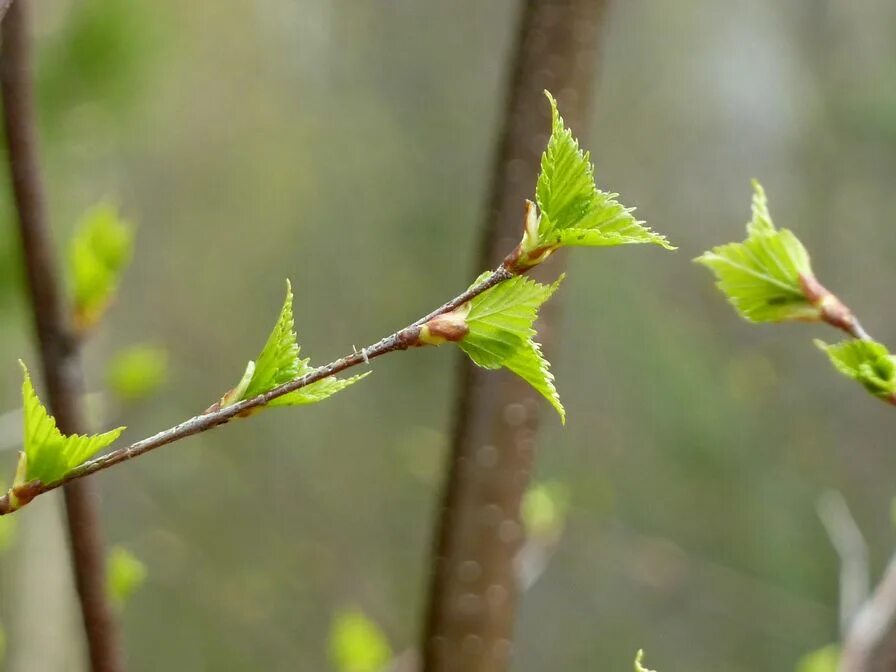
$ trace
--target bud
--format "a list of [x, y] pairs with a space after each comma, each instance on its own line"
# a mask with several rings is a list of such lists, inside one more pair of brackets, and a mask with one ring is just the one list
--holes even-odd
[[456, 342], [462, 340], [470, 330], [465, 320], [471, 309], [470, 303], [465, 303], [460, 307], [450, 312], [435, 317], [430, 320], [421, 328], [418, 338], [419, 344], [440, 345], [446, 342]]

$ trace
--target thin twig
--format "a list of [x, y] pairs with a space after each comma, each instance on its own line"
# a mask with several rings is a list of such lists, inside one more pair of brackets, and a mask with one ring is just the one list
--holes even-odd
[[874, 590], [871, 596], [857, 613], [842, 646], [842, 653], [839, 668], [840, 672], [890, 672], [896, 668], [896, 554], [891, 559], [880, 582]]
[[[177, 425], [128, 446], [120, 448], [84, 463], [66, 474], [64, 478], [49, 484], [34, 482], [27, 484], [15, 492], [20, 501], [29, 501], [35, 497], [173, 442], [209, 430], [226, 423], [233, 418], [265, 405], [277, 398], [385, 354], [417, 345], [421, 326], [435, 317], [449, 312], [514, 275], [502, 265], [482, 281], [418, 320], [372, 345], [347, 355], [313, 371], [298, 379], [286, 383], [258, 396], [221, 408], [195, 416]], [[8, 494], [0, 497], [0, 515], [8, 514], [14, 510]]]
[[830, 490], [819, 497], [816, 507], [817, 513], [840, 560], [840, 570], [839, 585], [840, 597], [839, 612], [841, 636], [846, 637], [852, 623], [868, 597], [870, 580], [869, 575], [868, 549], [864, 537], [858, 527], [841, 493]]
[[[49, 401], [60, 430], [69, 433], [81, 433], [86, 429], [81, 404], [82, 379], [77, 345], [68, 328], [51, 238], [46, 219], [45, 199], [39, 170], [30, 48], [26, 2], [14, 2], [3, 20], [0, 50], [0, 81], [9, 164], [29, 293]], [[67, 485], [64, 492], [73, 569], [93, 672], [122, 672], [125, 668], [118, 630], [106, 597], [105, 553], [98, 510], [91, 484], [81, 482]]]

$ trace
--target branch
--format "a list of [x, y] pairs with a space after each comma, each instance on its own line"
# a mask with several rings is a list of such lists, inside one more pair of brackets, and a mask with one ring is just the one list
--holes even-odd
[[868, 597], [869, 587], [868, 549], [865, 540], [854, 519], [841, 493], [834, 491], [830, 491], [819, 497], [816, 505], [817, 513], [840, 560], [840, 575], [839, 579], [840, 599], [840, 611], [839, 615], [841, 636], [846, 637], [852, 623]]
[[[45, 201], [39, 168], [27, 7], [25, 2], [0, 4], [0, 16], [8, 8], [0, 37], [0, 81], [9, 165], [31, 305], [50, 404], [61, 431], [71, 434], [84, 432], [85, 424], [80, 395], [83, 384], [77, 347], [66, 322], [67, 311], [60, 290], [52, 242], [46, 219]], [[92, 669], [96, 672], [120, 672], [125, 669], [118, 628], [106, 599], [106, 576], [103, 537], [95, 494], [87, 483], [68, 484], [64, 493], [74, 574]]]
[[843, 642], [839, 672], [890, 672], [896, 664], [896, 554], [891, 559], [879, 584], [857, 614]]
[[[502, 265], [482, 281], [418, 320], [371, 345], [327, 364], [302, 377], [279, 386], [265, 393], [223, 408], [215, 408], [147, 438], [88, 461], [67, 473], [65, 477], [55, 482], [46, 484], [35, 481], [27, 483], [14, 490], [15, 498], [23, 505], [35, 497], [163, 446], [193, 435], [204, 432], [224, 424], [236, 417], [244, 416], [253, 409], [262, 407], [277, 398], [385, 354], [420, 345], [418, 338], [422, 326], [437, 316], [450, 312], [491, 288], [513, 277], [514, 273]], [[16, 510], [8, 493], [0, 498], [0, 516]]]

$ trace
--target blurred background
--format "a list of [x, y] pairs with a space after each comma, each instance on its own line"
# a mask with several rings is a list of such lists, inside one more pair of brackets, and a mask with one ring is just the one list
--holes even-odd
[[[790, 670], [805, 653], [837, 640], [837, 557], [816, 515], [816, 500], [827, 489], [841, 491], [867, 538], [875, 577], [896, 548], [891, 509], [895, 463], [892, 411], [834, 372], [811, 339], [838, 337], [820, 326], [750, 326], [737, 317], [692, 258], [711, 246], [743, 237], [753, 176], [765, 183], [775, 223], [794, 229], [812, 253], [818, 278], [848, 301], [877, 339], [896, 346], [893, 302], [896, 196], [896, 6], [891, 2], [631, 0], [609, 4], [600, 72], [586, 134], [600, 184], [681, 248], [674, 255], [641, 246], [571, 254], [554, 368], [570, 421], [563, 430], [545, 405], [537, 477], [563, 482], [570, 500], [564, 532], [550, 564], [522, 599], [515, 649], [515, 671], [629, 669], [634, 650], [645, 647], [652, 667], [669, 672]], [[480, 271], [474, 263], [519, 1], [305, 0], [154, 2], [147, 0], [34, 0], [43, 159], [52, 219], [61, 247], [83, 210], [111, 197], [138, 227], [136, 255], [113, 308], [87, 352], [87, 374], [100, 423], [128, 425], [127, 439], [139, 439], [202, 410], [234, 384], [264, 343], [282, 300], [284, 277], [293, 282], [298, 340], [313, 363], [324, 363], [406, 324], [461, 290]], [[132, 670], [329, 670], [327, 643], [333, 615], [356, 606], [375, 622], [396, 652], [415, 644], [422, 612], [427, 552], [452, 406], [454, 352], [434, 348], [379, 360], [371, 378], [317, 407], [272, 411], [162, 449], [99, 476], [108, 539], [133, 551], [149, 574], [122, 614]], [[81, 647], [57, 499], [52, 495], [22, 511], [0, 557], [0, 619], [7, 634], [7, 670], [80, 670]], [[21, 380], [16, 358], [37, 364], [12, 224], [11, 200], [4, 171], [0, 220], [0, 473], [13, 476], [17, 435]], [[163, 387], [137, 404], [108, 392], [107, 368], [115, 353], [136, 343], [164, 348], [169, 369]]]

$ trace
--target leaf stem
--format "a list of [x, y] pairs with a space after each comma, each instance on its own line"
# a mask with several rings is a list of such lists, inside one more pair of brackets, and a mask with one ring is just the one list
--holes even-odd
[[[419, 345], [418, 337], [422, 326], [432, 319], [450, 312], [491, 288], [513, 277], [514, 273], [502, 265], [480, 282], [416, 321], [369, 346], [353, 352], [313, 371], [302, 377], [286, 383], [254, 397], [223, 408], [217, 409], [195, 416], [159, 433], [85, 462], [69, 472], [60, 480], [46, 484], [38, 482], [27, 483], [15, 492], [22, 505], [35, 497], [77, 480], [139, 456], [157, 448], [222, 425], [252, 409], [262, 407], [277, 398], [385, 354]], [[8, 493], [0, 498], [0, 516], [10, 513], [14, 510]]]

